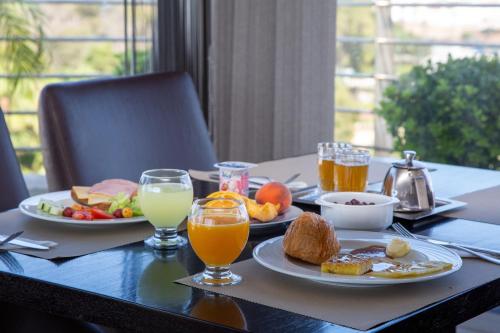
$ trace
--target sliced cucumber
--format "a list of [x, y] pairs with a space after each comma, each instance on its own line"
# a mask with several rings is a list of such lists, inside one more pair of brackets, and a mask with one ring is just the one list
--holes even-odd
[[44, 199], [41, 199], [38, 204], [37, 207], [38, 210], [42, 211], [51, 215], [55, 215], [58, 216], [63, 214], [64, 208], [60, 205], [52, 201]]
[[59, 216], [61, 216], [63, 212], [64, 209], [62, 207], [56, 206], [51, 206], [48, 213], [52, 215]]
[[42, 210], [42, 212], [45, 204], [45, 203], [43, 199], [41, 200], [40, 200], [37, 206], [38, 211], [39, 210]]

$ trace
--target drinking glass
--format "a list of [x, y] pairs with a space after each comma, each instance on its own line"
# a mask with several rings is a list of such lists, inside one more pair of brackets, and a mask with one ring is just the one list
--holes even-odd
[[322, 142], [318, 144], [318, 165], [319, 185], [322, 192], [332, 192], [335, 190], [334, 175], [334, 166], [335, 154], [340, 150], [351, 149], [351, 145], [341, 142]]
[[340, 150], [335, 154], [334, 173], [335, 190], [339, 192], [364, 192], [366, 188], [368, 176], [368, 172], [370, 157], [368, 150]]
[[249, 218], [244, 203], [238, 200], [230, 199], [221, 199], [214, 198], [210, 199], [199, 199], [194, 202], [188, 220], [188, 234], [191, 246], [198, 257], [203, 261], [206, 266], [204, 272], [198, 274], [193, 277], [193, 281], [199, 284], [216, 286], [231, 285], [237, 284], [241, 282], [241, 277], [231, 272], [229, 269], [230, 264], [240, 255], [247, 242], [249, 234]]
[[184, 219], [188, 215], [193, 199], [193, 190], [191, 180], [187, 171], [174, 169], [155, 169], [142, 172], [138, 195], [143, 214], [156, 229], [153, 236], [145, 240], [145, 243], [152, 248], [161, 250], [166, 249], [175, 249], [187, 243], [186, 238], [177, 235], [177, 227]]

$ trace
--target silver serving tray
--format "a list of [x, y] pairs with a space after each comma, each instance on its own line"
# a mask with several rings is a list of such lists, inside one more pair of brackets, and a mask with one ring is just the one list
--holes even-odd
[[443, 198], [435, 198], [435, 207], [433, 210], [424, 212], [412, 212], [414, 213], [406, 212], [394, 212], [394, 216], [402, 219], [416, 221], [414, 220], [419, 220], [428, 217], [436, 215], [455, 209], [466, 206], [467, 203], [451, 199]]
[[[412, 213], [408, 212], [394, 212], [394, 216], [401, 219], [412, 221], [420, 220], [428, 217], [444, 213], [445, 212], [462, 207], [468, 204], [464, 202], [446, 198], [439, 198], [439, 197], [434, 199], [436, 204], [434, 209], [430, 211], [422, 212], [416, 212]], [[318, 199], [321, 194], [315, 189], [311, 189], [311, 190], [293, 194], [293, 199], [294, 203], [298, 203], [312, 205], [317, 205], [314, 200]], [[368, 192], [379, 193], [378, 191], [372, 191], [369, 186]]]

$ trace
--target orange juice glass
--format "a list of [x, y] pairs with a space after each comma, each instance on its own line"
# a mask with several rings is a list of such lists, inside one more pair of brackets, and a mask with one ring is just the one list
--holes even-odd
[[228, 199], [212, 198], [213, 199], [199, 199], [194, 202], [188, 220], [188, 234], [189, 240], [194, 251], [201, 260], [205, 263], [206, 267], [205, 271], [193, 277], [193, 281], [199, 284], [220, 286], [237, 284], [241, 282], [241, 277], [229, 271], [229, 265], [235, 261], [246, 245], [249, 234], [249, 218], [244, 204], [240, 201], [232, 199]]
[[369, 152], [365, 150], [346, 150], [336, 153], [334, 168], [334, 176], [335, 190], [339, 192], [363, 192], [365, 191], [368, 179], [368, 173], [370, 157]]

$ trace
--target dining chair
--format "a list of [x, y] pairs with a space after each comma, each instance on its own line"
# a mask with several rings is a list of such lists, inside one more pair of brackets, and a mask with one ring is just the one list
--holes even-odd
[[18, 207], [19, 202], [28, 197], [28, 190], [21, 172], [11, 140], [4, 116], [3, 112], [0, 108], [0, 187], [4, 194], [0, 196], [0, 212]]
[[108, 178], [121, 178], [138, 181], [143, 170], [161, 168], [191, 169], [208, 170], [213, 168], [216, 158], [202, 113], [198, 97], [191, 79], [187, 73], [172, 72], [128, 77], [102, 79], [79, 82], [51, 84], [42, 89], [39, 105], [40, 126], [45, 167], [50, 190], [66, 189], [74, 185], [90, 185]]

